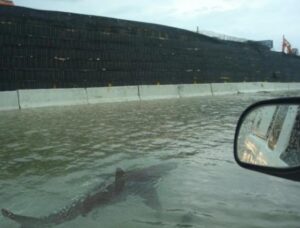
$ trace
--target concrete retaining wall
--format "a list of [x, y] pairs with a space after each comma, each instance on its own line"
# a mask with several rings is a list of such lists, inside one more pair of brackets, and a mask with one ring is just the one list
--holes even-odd
[[40, 107], [55, 106], [78, 105], [111, 102], [121, 102], [126, 101], [149, 100], [193, 97], [233, 94], [242, 93], [250, 93], [264, 91], [281, 91], [288, 90], [292, 91], [296, 90], [300, 90], [300, 83], [278, 83], [256, 82], [254, 83], [223, 83], [201, 84], [162, 85], [153, 85], [149, 86], [145, 85], [139, 86], [109, 87], [95, 88], [61, 89], [49, 89], [23, 90], [8, 92], [0, 92], [0, 110], [8, 110]]
[[26, 108], [43, 107], [52, 106], [56, 106], [77, 105], [88, 104], [87, 96], [86, 91], [87, 90], [78, 88], [80, 89], [75, 88], [77, 89], [48, 89], [26, 90], [19, 90], [19, 98], [20, 106], [22, 109]]
[[178, 93], [180, 97], [191, 97], [206, 96], [210, 96], [212, 95], [211, 84], [181, 84], [183, 85], [178, 85]]
[[164, 99], [179, 98], [178, 87], [178, 85], [141, 85], [143, 86], [139, 86], [139, 91], [140, 99], [143, 100], [151, 100]]
[[92, 88], [87, 88], [88, 103], [91, 104], [99, 103], [116, 102], [132, 101], [136, 101], [140, 99], [139, 96], [138, 87], [136, 86], [124, 86], [120, 87], [112, 87]]
[[18, 92], [16, 91], [10, 91], [6, 92], [0, 92], [0, 111], [7, 110], [14, 110], [19, 109]]

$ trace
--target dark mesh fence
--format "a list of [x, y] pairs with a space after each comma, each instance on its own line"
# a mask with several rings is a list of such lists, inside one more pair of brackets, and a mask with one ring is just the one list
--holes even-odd
[[0, 90], [8, 90], [42, 88], [61, 88], [134, 85], [143, 84], [167, 84], [254, 81], [300, 81], [299, 75], [300, 69], [300, 57], [286, 56], [279, 53], [272, 52], [263, 46], [254, 42], [242, 43], [223, 41], [180, 29], [157, 25], [100, 17], [58, 12], [42, 11], [19, 7], [10, 7], [0, 6]]

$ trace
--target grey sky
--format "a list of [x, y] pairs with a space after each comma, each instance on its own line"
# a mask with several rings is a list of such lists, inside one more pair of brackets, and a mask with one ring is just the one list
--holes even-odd
[[200, 30], [206, 30], [238, 37], [256, 40], [272, 39], [276, 50], [281, 50], [282, 35], [284, 34], [293, 46], [300, 49], [300, 32], [299, 28], [300, 18], [300, 0], [207, 0], [14, 0], [15, 4], [28, 7], [43, 9], [63, 11], [103, 16], [162, 24], [186, 29], [196, 31], [196, 27], [199, 26]]

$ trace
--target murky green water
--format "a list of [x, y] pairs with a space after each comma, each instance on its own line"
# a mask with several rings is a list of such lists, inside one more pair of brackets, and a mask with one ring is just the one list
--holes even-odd
[[[126, 200], [111, 203], [106, 206], [97, 208], [84, 217], [80, 216], [73, 220], [62, 224], [56, 227], [98, 227], [113, 228], [126, 227], [130, 228], [151, 227], [299, 227], [300, 215], [300, 184], [244, 170], [234, 163], [232, 147], [235, 125], [242, 110], [255, 101], [283, 95], [284, 94], [253, 94], [246, 95], [125, 103], [26, 110], [0, 113], [0, 207], [9, 209], [15, 213], [38, 217], [47, 215], [71, 203], [77, 198], [84, 195], [113, 175], [117, 166], [127, 170], [172, 162], [177, 163], [177, 168], [166, 174], [155, 184], [162, 206], [160, 213], [148, 207], [138, 195], [129, 195]], [[17, 223], [8, 220], [0, 215], [0, 227], [18, 227]]]

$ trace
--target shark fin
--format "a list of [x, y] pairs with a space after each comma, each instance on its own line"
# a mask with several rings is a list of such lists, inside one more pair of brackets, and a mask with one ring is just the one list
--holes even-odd
[[116, 169], [115, 178], [115, 192], [118, 193], [123, 190], [123, 188], [125, 184], [125, 171], [120, 168], [118, 168]]

